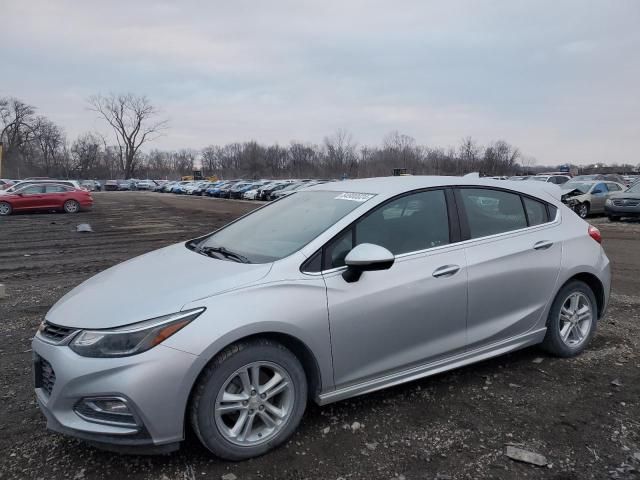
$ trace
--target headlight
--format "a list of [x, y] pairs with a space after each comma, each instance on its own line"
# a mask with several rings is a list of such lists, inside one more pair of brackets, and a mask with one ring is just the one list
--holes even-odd
[[83, 330], [70, 342], [69, 347], [77, 354], [88, 357], [120, 357], [134, 355], [145, 351], [157, 345], [181, 329], [201, 314], [206, 308], [197, 308], [199, 309], [188, 310], [109, 330]]

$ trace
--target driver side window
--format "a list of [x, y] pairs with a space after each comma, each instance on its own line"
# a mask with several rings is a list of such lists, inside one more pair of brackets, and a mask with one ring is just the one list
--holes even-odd
[[372, 243], [386, 248], [396, 255], [432, 248], [450, 243], [450, 237], [447, 207], [444, 190], [430, 190], [403, 196], [382, 205], [369, 212], [352, 226], [340, 234], [325, 246], [324, 270], [344, 266], [346, 256], [354, 246], [364, 243]]

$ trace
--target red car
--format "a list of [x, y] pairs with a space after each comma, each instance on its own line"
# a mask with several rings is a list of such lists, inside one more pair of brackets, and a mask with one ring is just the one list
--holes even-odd
[[93, 200], [90, 192], [63, 185], [55, 184], [42, 183], [29, 185], [15, 191], [9, 194], [4, 194], [0, 193], [0, 216], [9, 215], [13, 212], [23, 211], [46, 210], [62, 210], [67, 213], [76, 213], [81, 210], [91, 208]]

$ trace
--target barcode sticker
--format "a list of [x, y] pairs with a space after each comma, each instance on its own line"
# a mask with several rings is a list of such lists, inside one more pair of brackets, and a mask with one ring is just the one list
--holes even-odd
[[355, 193], [349, 192], [345, 192], [335, 197], [335, 199], [346, 200], [358, 202], [365, 202], [375, 195], [369, 194]]

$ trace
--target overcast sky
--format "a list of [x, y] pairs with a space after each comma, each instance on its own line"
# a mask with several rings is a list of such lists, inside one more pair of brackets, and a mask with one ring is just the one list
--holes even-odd
[[421, 144], [444, 147], [457, 144], [463, 136], [472, 136], [482, 144], [501, 138], [515, 145], [542, 164], [608, 162], [640, 163], [640, 18], [640, 0], [371, 1], [330, 0], [165, 2], [132, 0], [122, 1], [3, 0], [0, 4], [0, 96], [18, 96], [64, 127], [70, 139], [87, 130], [109, 131], [86, 107], [86, 98], [94, 93], [129, 92], [148, 95], [170, 121], [168, 134], [151, 145], [163, 148], [199, 147], [249, 139], [285, 144], [293, 139], [317, 143], [340, 127], [349, 130], [360, 144], [376, 145], [393, 129], [412, 136]]

